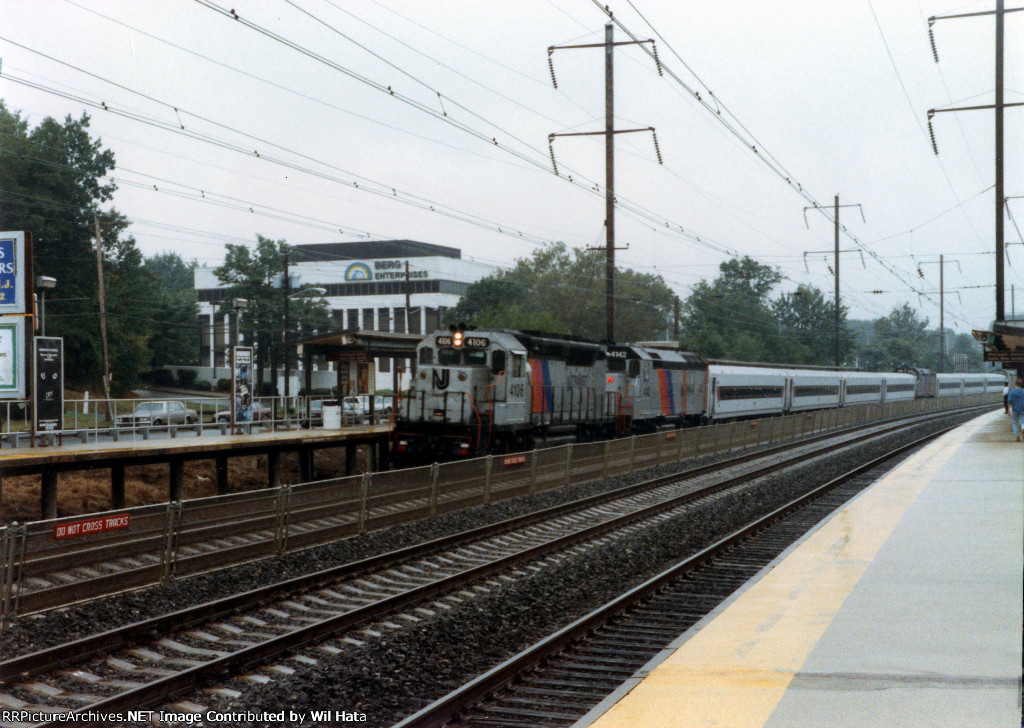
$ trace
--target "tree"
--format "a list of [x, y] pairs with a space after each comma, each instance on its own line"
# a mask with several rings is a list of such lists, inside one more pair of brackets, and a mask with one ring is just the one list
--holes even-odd
[[775, 269], [746, 257], [725, 261], [719, 265], [720, 275], [711, 283], [700, 281], [681, 305], [683, 333], [682, 341], [685, 348], [702, 353], [708, 358], [750, 361], [779, 361], [783, 355], [775, 338], [778, 329], [768, 296], [772, 288], [781, 281], [781, 274]]
[[47, 334], [64, 337], [65, 367], [69, 382], [91, 386], [101, 378], [102, 366], [95, 245], [95, 221], [101, 222], [101, 247], [106, 279], [107, 317], [112, 378], [121, 391], [133, 386], [149, 362], [147, 343], [159, 326], [146, 324], [135, 302], [148, 293], [134, 239], [123, 235], [129, 223], [117, 210], [102, 212], [99, 205], [112, 197], [117, 185], [104, 179], [115, 163], [114, 154], [88, 133], [89, 117], [85, 113], [78, 121], [68, 115], [62, 124], [49, 116], [31, 131], [27, 122], [0, 102], [0, 229], [30, 231], [34, 241], [34, 274], [57, 278], [57, 288], [48, 301]]
[[[599, 251], [570, 250], [563, 242], [540, 247], [528, 258], [519, 259], [511, 270], [500, 271], [471, 285], [458, 304], [446, 313], [445, 322], [520, 329], [531, 329], [601, 340], [606, 338], [604, 255]], [[659, 277], [626, 269], [616, 269], [616, 338], [625, 341], [662, 338], [668, 329], [675, 296]]]
[[145, 259], [143, 267], [154, 283], [148, 304], [151, 308], [151, 317], [161, 322], [163, 333], [151, 339], [150, 346], [153, 367], [175, 364], [190, 364], [198, 362], [200, 329], [197, 323], [198, 309], [198, 300], [194, 285], [194, 270], [197, 265], [195, 261], [186, 263], [177, 253], [165, 252]]
[[293, 297], [288, 299], [289, 331], [283, 329], [285, 297], [281, 282], [284, 272], [285, 257], [289, 250], [284, 240], [275, 241], [258, 235], [255, 249], [242, 245], [228, 244], [225, 263], [214, 271], [221, 282], [229, 286], [227, 299], [217, 311], [222, 315], [232, 315], [231, 299], [244, 297], [248, 302], [240, 321], [239, 332], [247, 344], [254, 347], [257, 367], [257, 388], [262, 389], [263, 373], [268, 364], [272, 348], [281, 340], [283, 334], [292, 337], [298, 333], [313, 334], [331, 329], [330, 311], [323, 297]]
[[[827, 298], [820, 289], [801, 284], [794, 293], [783, 293], [773, 303], [771, 308], [779, 325], [779, 341], [777, 350], [789, 353], [778, 361], [796, 364], [831, 365], [835, 363], [835, 301]], [[846, 323], [847, 307], [840, 304], [839, 363], [848, 361], [854, 349], [854, 334]]]
[[889, 315], [874, 321], [874, 344], [864, 351], [865, 357], [872, 368], [893, 371], [901, 367], [914, 366], [928, 366], [931, 362], [935, 339], [927, 330], [928, 320], [919, 318], [918, 314], [906, 302], [902, 306], [893, 308]]

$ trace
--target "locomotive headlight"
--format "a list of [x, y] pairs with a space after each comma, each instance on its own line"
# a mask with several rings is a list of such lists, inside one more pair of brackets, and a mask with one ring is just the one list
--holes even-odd
[[453, 346], [457, 348], [463, 346], [463, 338], [464, 336], [462, 331], [457, 330], [453, 334]]

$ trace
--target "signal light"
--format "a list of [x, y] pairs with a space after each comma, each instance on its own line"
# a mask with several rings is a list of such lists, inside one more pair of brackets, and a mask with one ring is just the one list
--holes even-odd
[[463, 346], [463, 339], [464, 333], [460, 330], [458, 330], [453, 333], [453, 346], [457, 348]]

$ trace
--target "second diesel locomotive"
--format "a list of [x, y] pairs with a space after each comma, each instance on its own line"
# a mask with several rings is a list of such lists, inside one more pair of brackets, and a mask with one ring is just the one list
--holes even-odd
[[439, 460], [595, 440], [699, 424], [889, 401], [1001, 391], [1006, 379], [999, 373], [973, 374], [938, 374], [922, 368], [893, 373], [869, 373], [819, 368], [781, 367], [706, 360], [702, 355], [680, 351], [672, 341], [614, 345], [545, 333], [496, 329], [467, 331], [457, 328], [436, 331], [420, 341], [416, 353], [416, 368], [408, 396], [398, 405], [395, 435], [395, 455], [408, 462]]

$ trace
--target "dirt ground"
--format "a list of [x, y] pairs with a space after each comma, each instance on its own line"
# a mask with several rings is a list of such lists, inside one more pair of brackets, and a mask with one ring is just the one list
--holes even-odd
[[[62, 473], [58, 476], [57, 497], [57, 513], [59, 517], [100, 512], [110, 509], [110, 471], [106, 468], [97, 470]], [[0, 525], [40, 519], [40, 476], [4, 477], [0, 483]], [[166, 502], [169, 488], [169, 465], [156, 464], [125, 468], [125, 503], [128, 507]], [[229, 458], [228, 482], [231, 493], [267, 487], [266, 456]], [[216, 495], [215, 464], [211, 459], [184, 463], [184, 498], [189, 499]], [[345, 448], [316, 450], [315, 459], [315, 480], [344, 476]], [[300, 482], [297, 455], [286, 453], [281, 456], [281, 483], [294, 484]], [[357, 453], [357, 473], [366, 472], [367, 449], [360, 446]]]

